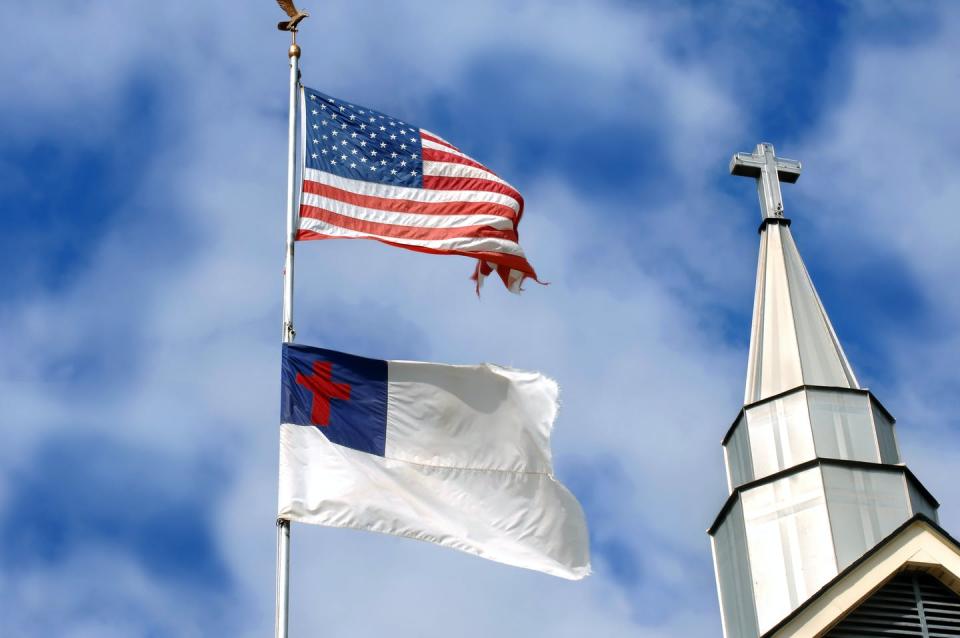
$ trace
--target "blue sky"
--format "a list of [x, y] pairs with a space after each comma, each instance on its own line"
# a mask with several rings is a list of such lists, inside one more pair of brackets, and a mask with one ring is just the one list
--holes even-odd
[[[448, 2], [318, 2], [302, 31], [304, 81], [315, 88], [433, 129], [519, 186], [528, 203], [520, 235], [532, 262], [549, 285], [513, 297], [492, 284], [476, 300], [467, 259], [426, 256], [361, 242], [315, 242], [299, 250], [296, 321], [301, 341], [371, 356], [465, 363], [488, 361], [543, 371], [560, 381], [563, 404], [554, 440], [558, 476], [581, 498], [591, 525], [595, 576], [576, 584], [400, 539], [306, 526], [293, 528], [292, 635], [486, 635], [720, 636], [707, 528], [726, 496], [719, 440], [741, 406], [757, 244], [758, 209], [753, 184], [727, 176], [729, 156], [765, 140], [804, 164], [804, 174], [783, 192], [797, 242], [859, 378], [897, 415], [904, 459], [941, 501], [941, 523], [960, 533], [960, 490], [957, 486], [959, 361], [960, 175], [960, 8], [948, 2]], [[274, 3], [196, 3], [6, 3], [0, 7], [0, 354], [0, 635], [145, 636], [269, 635], [273, 620], [280, 300], [286, 139], [286, 38], [272, 26], [282, 16]]]

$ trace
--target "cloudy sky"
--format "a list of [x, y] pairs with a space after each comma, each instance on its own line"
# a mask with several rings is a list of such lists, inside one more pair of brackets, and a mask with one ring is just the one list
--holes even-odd
[[[305, 83], [436, 131], [519, 186], [528, 203], [520, 234], [531, 261], [549, 284], [512, 297], [492, 280], [479, 301], [472, 291], [469, 259], [423, 255], [365, 242], [314, 242], [299, 249], [296, 317], [300, 341], [370, 356], [464, 363], [486, 361], [543, 371], [560, 381], [563, 403], [554, 439], [557, 474], [583, 502], [590, 524], [595, 575], [577, 584], [406, 540], [318, 527], [293, 527], [291, 634], [329, 636], [720, 636], [707, 528], [726, 496], [720, 440], [742, 403], [759, 219], [754, 184], [726, 173], [730, 155], [770, 140], [781, 155], [804, 161], [804, 175], [783, 193], [795, 236], [857, 374], [899, 419], [900, 444], [909, 465], [940, 500], [943, 526], [960, 534], [958, 375], [960, 307], [960, 179], [960, 7], [956, 3], [852, 2], [402, 1], [315, 1], [301, 35]], [[0, 633], [4, 636], [270, 636], [273, 620], [281, 271], [286, 160], [287, 38], [273, 27], [282, 14], [271, 1], [68, 2], [0, 3]]]

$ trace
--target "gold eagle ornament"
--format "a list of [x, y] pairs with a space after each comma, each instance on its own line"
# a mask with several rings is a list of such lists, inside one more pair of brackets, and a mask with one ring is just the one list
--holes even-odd
[[308, 12], [297, 9], [292, 0], [277, 0], [278, 4], [290, 18], [290, 20], [278, 23], [278, 29], [284, 31], [297, 32], [297, 25], [305, 18], [310, 16]]

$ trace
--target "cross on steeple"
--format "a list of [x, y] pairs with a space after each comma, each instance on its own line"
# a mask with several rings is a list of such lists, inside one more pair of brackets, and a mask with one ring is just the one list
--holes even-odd
[[784, 209], [780, 187], [780, 181], [791, 183], [796, 182], [801, 172], [801, 165], [799, 161], [775, 157], [774, 146], [769, 143], [762, 143], [757, 145], [754, 153], [737, 153], [732, 157], [729, 168], [732, 175], [748, 176], [756, 179], [758, 192], [763, 219], [782, 218]]

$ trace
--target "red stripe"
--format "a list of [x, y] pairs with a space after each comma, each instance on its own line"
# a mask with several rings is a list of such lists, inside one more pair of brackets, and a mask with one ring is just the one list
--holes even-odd
[[326, 235], [312, 231], [300, 229], [295, 236], [298, 241], [335, 239], [350, 239], [375, 240], [385, 244], [419, 252], [431, 254], [443, 254], [458, 255], [476, 258], [482, 261], [488, 261], [517, 270], [536, 280], [536, 274], [532, 267], [525, 258], [514, 255], [484, 251], [478, 251], [474, 252], [454, 249], [437, 249], [398, 243], [372, 237], [343, 237]]
[[514, 242], [518, 240], [516, 230], [502, 230], [483, 225], [449, 228], [426, 228], [389, 224], [360, 220], [321, 208], [302, 204], [300, 210], [301, 216], [320, 220], [335, 226], [367, 234], [386, 236], [399, 239], [434, 240], [465, 238], [496, 238]]
[[458, 148], [447, 142], [435, 136], [425, 132], [421, 129], [420, 134], [422, 138], [433, 142], [439, 144], [443, 145], [456, 151], [461, 152]]
[[422, 150], [422, 159], [428, 160], [453, 163], [470, 166], [487, 171], [493, 174], [493, 171], [476, 161], [459, 155], [425, 147]]
[[523, 198], [515, 189], [502, 183], [480, 178], [456, 177], [445, 176], [423, 175], [423, 188], [433, 190], [470, 190], [500, 193], [514, 198], [520, 205], [520, 212], [522, 215], [523, 205]]
[[385, 198], [360, 194], [317, 182], [305, 180], [303, 186], [303, 192], [318, 195], [353, 205], [384, 211], [430, 215], [494, 215], [517, 221], [517, 212], [503, 204], [487, 202], [471, 202], [467, 201], [426, 203], [400, 199]]

